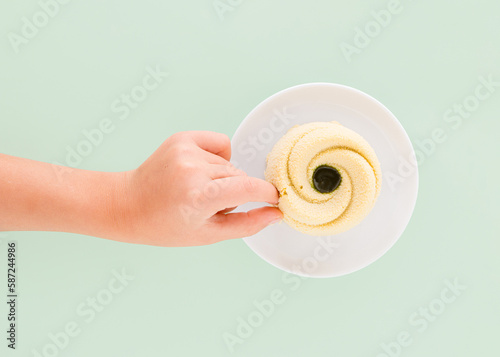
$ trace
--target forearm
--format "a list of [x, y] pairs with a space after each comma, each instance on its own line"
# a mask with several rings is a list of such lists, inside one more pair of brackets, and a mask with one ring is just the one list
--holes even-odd
[[[109, 173], [57, 167], [51, 164], [0, 154], [0, 231], [62, 231], [116, 239], [118, 225], [117, 206], [119, 196], [122, 190], [123, 173]], [[55, 174], [58, 169], [60, 174]]]

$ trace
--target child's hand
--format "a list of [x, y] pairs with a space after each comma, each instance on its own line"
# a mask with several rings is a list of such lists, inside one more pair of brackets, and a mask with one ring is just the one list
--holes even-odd
[[222, 134], [210, 132], [183, 132], [174, 135], [168, 139], [137, 169], [125, 173], [122, 194], [123, 200], [120, 204], [119, 214], [116, 220], [121, 237], [127, 242], [163, 246], [190, 246], [211, 244], [219, 241], [253, 235], [271, 224], [281, 220], [282, 214], [276, 207], [266, 207], [253, 210], [246, 213], [229, 213], [234, 207], [249, 202], [265, 202], [276, 205], [279, 199], [277, 189], [271, 184], [263, 180], [250, 177], [230, 164], [231, 146], [229, 138]]
[[98, 172], [66, 167], [0, 154], [0, 231], [55, 231], [77, 233], [132, 243], [166, 246], [182, 246], [205, 245], [228, 239], [250, 236], [282, 218], [281, 212], [275, 207], [265, 207], [245, 213], [229, 213], [232, 208], [247, 202], [266, 202], [277, 205], [278, 193], [273, 185], [263, 180], [249, 177], [229, 163], [231, 147], [227, 136], [210, 132], [187, 132], [175, 134], [168, 139], [136, 170], [125, 172]]

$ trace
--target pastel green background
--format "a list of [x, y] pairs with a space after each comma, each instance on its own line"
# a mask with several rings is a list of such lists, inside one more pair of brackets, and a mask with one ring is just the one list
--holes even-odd
[[[50, 342], [49, 334], [61, 331], [68, 322], [76, 321], [83, 330], [58, 356], [231, 356], [222, 336], [225, 331], [235, 334], [238, 319], [254, 311], [253, 301], [267, 299], [275, 288], [283, 291], [287, 299], [243, 344], [236, 346], [235, 356], [376, 356], [384, 352], [379, 344], [392, 342], [403, 329], [410, 332], [414, 341], [400, 353], [404, 356], [499, 356], [498, 336], [500, 332], [499, 173], [500, 87], [455, 129], [442, 118], [445, 112], [474, 92], [480, 75], [500, 80], [500, 1], [401, 0], [402, 11], [349, 64], [339, 46], [343, 42], [352, 44], [356, 26], [362, 28], [372, 19], [370, 11], [386, 8], [389, 1], [299, 1], [245, 0], [220, 20], [211, 0], [171, 1], [73, 1], [60, 7], [58, 14], [16, 53], [9, 41], [9, 32], [20, 32], [23, 16], [30, 18], [41, 9], [37, 2], [25, 0], [0, 4], [0, 152], [48, 162], [65, 162], [66, 145], [74, 146], [83, 139], [82, 130], [95, 128], [103, 117], [112, 119], [117, 128], [78, 167], [86, 169], [110, 171], [129, 170], [139, 165], [172, 133], [187, 130], [212, 130], [232, 135], [247, 113], [270, 94], [297, 84], [322, 81], [345, 84], [367, 92], [385, 104], [403, 124], [413, 142], [428, 139], [435, 128], [446, 130], [447, 138], [420, 166], [420, 193], [412, 221], [396, 245], [381, 259], [363, 270], [337, 279], [306, 279], [295, 292], [282, 282], [283, 273], [256, 256], [242, 241], [230, 241], [206, 247], [167, 249], [123, 244], [74, 234], [25, 232], [0, 235], [0, 277], [6, 270], [6, 241], [17, 240], [19, 245], [20, 323], [19, 350], [9, 351], [2, 332], [1, 356], [32, 356]], [[161, 68], [171, 74], [123, 122], [109, 108], [113, 101], [140, 84], [148, 66]], [[75, 312], [77, 306], [106, 287], [114, 269], [125, 269], [136, 278], [88, 325]], [[468, 288], [422, 334], [407, 322], [410, 315], [440, 296], [445, 279], [457, 280]], [[0, 331], [7, 329], [5, 303], [0, 304]], [[3, 302], [6, 280], [0, 280]]]

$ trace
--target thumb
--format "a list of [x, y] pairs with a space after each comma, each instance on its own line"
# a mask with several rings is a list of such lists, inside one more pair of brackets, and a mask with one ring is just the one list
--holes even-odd
[[251, 210], [247, 212], [243, 212], [226, 214], [218, 214], [213, 217], [215, 221], [215, 232], [212, 233], [216, 236], [216, 241], [247, 237], [254, 235], [271, 224], [276, 223], [282, 220], [283, 216], [281, 212], [278, 208], [270, 207], [263, 207], [257, 209]]

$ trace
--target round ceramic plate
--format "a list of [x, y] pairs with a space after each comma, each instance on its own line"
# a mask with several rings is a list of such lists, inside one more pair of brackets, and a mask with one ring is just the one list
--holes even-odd
[[[394, 115], [378, 101], [363, 92], [346, 86], [326, 83], [313, 83], [296, 86], [282, 91], [261, 102], [243, 121], [232, 139], [233, 154], [232, 159], [233, 164], [245, 171], [248, 175], [264, 179], [266, 157], [278, 140], [293, 126], [318, 121], [336, 121], [364, 137], [375, 151], [380, 161], [383, 178], [381, 193], [372, 211], [359, 225], [344, 233], [326, 237], [316, 237], [303, 234], [293, 229], [285, 223], [270, 226], [256, 235], [245, 239], [246, 244], [265, 261], [287, 272], [310, 277], [332, 277], [344, 275], [361, 269], [377, 260], [391, 248], [402, 234], [410, 219], [416, 202], [418, 187], [418, 172], [412, 145], [404, 129]], [[245, 211], [265, 205], [252, 203], [238, 207], [238, 211]]]

